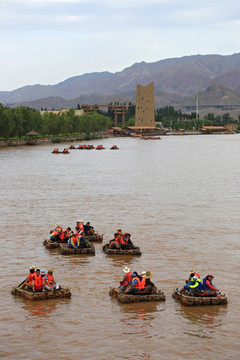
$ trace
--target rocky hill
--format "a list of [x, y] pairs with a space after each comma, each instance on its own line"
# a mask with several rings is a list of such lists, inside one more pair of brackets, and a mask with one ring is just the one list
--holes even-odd
[[240, 80], [240, 53], [226, 56], [218, 55], [196, 55], [162, 60], [152, 63], [137, 63], [122, 71], [114, 73], [106, 72], [86, 74], [70, 78], [55, 85], [39, 85], [27, 86], [11, 91], [0, 91], [0, 102], [8, 106], [17, 106], [21, 105], [26, 106], [33, 107], [37, 109], [44, 108], [51, 109], [68, 108], [75, 107], [79, 104], [106, 104], [112, 102], [135, 102], [136, 84], [146, 85], [154, 81], [155, 93], [155, 106], [160, 107], [171, 104], [181, 108], [188, 104], [196, 104], [196, 94], [198, 91], [199, 103], [204, 102], [217, 104], [225, 101], [229, 104], [240, 103], [240, 96], [239, 92]]

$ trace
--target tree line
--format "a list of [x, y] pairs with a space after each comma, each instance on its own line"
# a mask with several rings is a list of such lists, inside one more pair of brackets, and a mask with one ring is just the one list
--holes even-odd
[[[33, 130], [39, 133], [41, 137], [48, 136], [69, 135], [87, 134], [106, 130], [111, 128], [114, 124], [115, 114], [113, 109], [110, 106], [107, 111], [103, 111], [86, 114], [80, 116], [75, 114], [75, 110], [71, 109], [65, 112], [61, 112], [60, 115], [55, 113], [46, 111], [42, 114], [38, 111], [34, 109], [26, 107], [22, 107], [10, 108], [0, 104], [0, 138], [8, 139], [9, 138], [20, 138], [25, 137], [27, 133]], [[233, 123], [237, 124], [240, 131], [240, 114], [237, 122], [227, 113], [222, 116], [216, 115], [209, 113], [202, 119], [197, 118], [196, 111], [189, 114], [182, 113], [181, 110], [175, 110], [173, 106], [167, 106], [163, 108], [157, 108], [155, 112], [155, 119], [156, 123], [161, 123], [163, 127], [170, 127], [173, 129], [178, 129], [182, 128], [186, 130], [198, 129], [203, 125], [208, 126], [212, 126], [224, 125], [228, 123]], [[135, 105], [129, 102], [125, 117], [125, 126], [133, 126], [135, 122]], [[122, 118], [118, 114], [118, 126], [122, 125]], [[118, 105], [120, 103], [114, 103]]]
[[9, 108], [0, 104], [0, 138], [8, 139], [9, 138], [20, 138], [25, 137], [27, 133], [33, 130], [43, 137], [47, 136], [68, 135], [72, 134], [73, 135], [78, 134], [99, 132], [111, 128], [112, 124], [112, 120], [103, 114], [94, 113], [82, 115], [82, 116], [75, 115], [75, 110], [73, 109], [63, 112], [59, 115], [55, 113], [46, 111], [42, 114], [34, 109], [23, 107]]

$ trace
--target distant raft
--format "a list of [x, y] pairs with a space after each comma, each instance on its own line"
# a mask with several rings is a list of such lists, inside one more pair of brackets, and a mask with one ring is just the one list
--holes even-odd
[[102, 249], [103, 249], [104, 252], [109, 255], [140, 255], [142, 254], [140, 248], [138, 247], [134, 247], [134, 249], [119, 249], [109, 248], [109, 246], [108, 244], [104, 244]]
[[67, 150], [66, 147], [63, 151], [59, 151], [56, 147], [52, 152], [54, 154], [69, 154], [68, 148]]
[[175, 289], [173, 292], [172, 297], [179, 301], [184, 305], [190, 306], [195, 305], [199, 306], [202, 305], [223, 305], [228, 303], [228, 300], [226, 296], [219, 297], [215, 296], [206, 296], [208, 295], [202, 296], [190, 296], [183, 294], [180, 293], [178, 289]]
[[18, 287], [13, 287], [11, 291], [12, 294], [26, 299], [29, 300], [35, 301], [38, 300], [44, 300], [60, 298], [69, 298], [71, 297], [71, 293], [70, 289], [66, 288], [67, 289], [62, 288], [54, 291], [36, 292], [34, 292], [22, 289]]
[[49, 239], [45, 239], [43, 242], [43, 245], [48, 249], [56, 249], [60, 247], [60, 243], [54, 242]]
[[84, 248], [86, 247], [80, 248], [71, 248], [65, 243], [61, 243], [59, 247], [59, 250], [60, 254], [65, 255], [73, 255], [86, 254], [90, 254], [95, 255], [95, 248], [92, 244], [90, 248]]
[[118, 288], [110, 288], [109, 293], [110, 296], [117, 299], [119, 302], [124, 303], [131, 303], [142, 302], [165, 301], [165, 296], [164, 292], [158, 291], [158, 293], [156, 293], [149, 295], [133, 295], [125, 294], [121, 293], [120, 289]]

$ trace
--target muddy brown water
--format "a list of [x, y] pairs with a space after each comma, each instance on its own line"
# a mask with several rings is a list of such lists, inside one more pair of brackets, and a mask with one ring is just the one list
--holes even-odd
[[[240, 135], [203, 136], [169, 136], [157, 141], [123, 138], [105, 139], [101, 141], [106, 149], [101, 151], [92, 150], [86, 151], [72, 150], [69, 155], [52, 155], [52, 145], [0, 149], [1, 238], [0, 347], [0, 357], [6, 359], [151, 359], [238, 359], [240, 352], [240, 302], [239, 295], [240, 253], [239, 230], [240, 205]], [[132, 234], [132, 241], [142, 249], [142, 257], [108, 256], [102, 252], [102, 244], [95, 244], [96, 256], [62, 256], [56, 251], [49, 251], [43, 247], [42, 242], [56, 222], [73, 227], [78, 218], [91, 222], [99, 233], [104, 235], [104, 242], [110, 240], [118, 227]], [[139, 272], [149, 270], [155, 273], [152, 280], [166, 295], [166, 303], [120, 304], [108, 296], [109, 286], [117, 286], [123, 275], [122, 268], [127, 265]], [[33, 264], [42, 268], [53, 268], [56, 281], [72, 290], [72, 299], [31, 302], [12, 296], [10, 292], [13, 285], [17, 285], [28, 275], [28, 267]], [[214, 273], [214, 283], [230, 298], [227, 306], [184, 307], [171, 297], [174, 286], [182, 286], [191, 268], [199, 271], [202, 278], [209, 273]], [[120, 150], [111, 151], [110, 147], [116, 143]], [[95, 146], [101, 142], [92, 142]]]

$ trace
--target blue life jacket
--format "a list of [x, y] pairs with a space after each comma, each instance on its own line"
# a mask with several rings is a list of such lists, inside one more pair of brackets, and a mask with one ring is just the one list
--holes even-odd
[[[206, 284], [206, 282], [207, 278], [204, 278], [203, 281], [203, 285], [202, 283], [203, 289], [204, 290], [206, 289], [211, 290]], [[212, 281], [208, 280], [211, 284], [213, 287], [212, 282]]]

